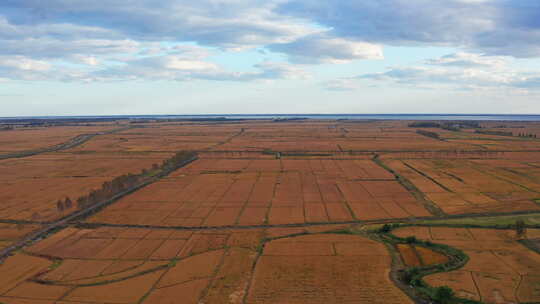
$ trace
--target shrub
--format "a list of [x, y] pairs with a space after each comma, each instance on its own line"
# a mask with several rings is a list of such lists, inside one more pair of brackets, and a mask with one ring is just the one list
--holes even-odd
[[417, 241], [417, 240], [415, 236], [410, 236], [405, 239], [406, 243], [410, 244], [418, 242]]
[[454, 292], [453, 291], [450, 287], [446, 286], [443, 286], [436, 288], [435, 291], [433, 298], [438, 302], [443, 304], [450, 303], [454, 296]]
[[392, 227], [392, 226], [388, 224], [384, 224], [379, 230], [379, 232], [383, 233], [387, 233], [391, 231]]

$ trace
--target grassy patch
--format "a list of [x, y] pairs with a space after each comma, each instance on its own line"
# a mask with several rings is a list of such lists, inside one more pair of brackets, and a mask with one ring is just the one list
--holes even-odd
[[467, 263], [469, 258], [463, 251], [444, 244], [440, 244], [419, 240], [414, 236], [406, 238], [397, 237], [390, 232], [395, 229], [403, 225], [388, 224], [381, 227], [375, 232], [379, 239], [393, 246], [400, 244], [411, 244], [415, 246], [424, 247], [443, 254], [449, 258], [448, 262], [440, 264], [407, 268], [399, 272], [399, 278], [404, 284], [414, 287], [416, 294], [421, 298], [432, 300], [436, 303], [459, 304], [465, 304], [482, 303], [475, 301], [469, 300], [456, 297], [453, 291], [448, 286], [435, 287], [428, 285], [423, 279], [425, 276], [441, 272], [447, 272], [458, 269]]
[[48, 268], [51, 270], [52, 270], [56, 269], [62, 265], [63, 261], [64, 260], [59, 259], [55, 259], [53, 262], [53, 264]]
[[532, 215], [516, 215], [504, 216], [482, 217], [458, 218], [457, 219], [423, 220], [416, 222], [416, 224], [425, 225], [447, 225], [460, 226], [483, 227], [496, 227], [507, 228], [515, 224], [517, 220], [523, 220], [526, 225], [533, 226], [540, 226], [540, 215], [536, 214]]
[[174, 258], [172, 259], [171, 259], [169, 263], [168, 262], [167, 267], [171, 268], [172, 267], [176, 266], [177, 262], [178, 262], [178, 258]]
[[354, 234], [350, 229], [346, 228], [344, 229], [339, 229], [327, 231], [321, 232], [324, 234]]

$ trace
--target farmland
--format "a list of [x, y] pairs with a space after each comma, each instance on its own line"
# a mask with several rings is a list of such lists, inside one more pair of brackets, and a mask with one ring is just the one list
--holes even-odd
[[[515, 232], [511, 230], [478, 229], [437, 227], [417, 227], [413, 230], [406, 228], [396, 230], [395, 234], [399, 236], [416, 235], [421, 238], [450, 245], [463, 251], [469, 256], [470, 260], [464, 267], [458, 270], [427, 276], [425, 281], [435, 286], [447, 285], [454, 289], [460, 297], [491, 303], [516, 303], [520, 302], [531, 303], [540, 301], [540, 293], [538, 287], [540, 283], [540, 255], [526, 248], [516, 240]], [[540, 237], [540, 230], [530, 228], [527, 232], [529, 238], [534, 239]]]
[[[423, 127], [408, 121], [306, 120], [292, 121], [254, 120], [208, 121], [175, 120], [167, 121], [114, 121], [26, 126], [0, 132], [0, 173], [0, 274], [0, 303], [134, 303], [201, 303], [411, 303], [435, 299], [437, 288], [448, 285], [454, 293], [451, 304], [466, 299], [490, 303], [539, 303], [540, 244], [540, 139], [518, 133], [539, 131], [538, 123], [512, 122], [487, 122]], [[527, 234], [516, 238], [517, 223], [522, 222]], [[501, 135], [503, 131], [515, 132], [517, 136]], [[414, 281], [406, 281], [409, 271]]]
[[[395, 180], [393, 175], [370, 160], [362, 159], [342, 160], [322, 159], [301, 160], [297, 159], [289, 160], [202, 159], [177, 171], [169, 176], [134, 194], [126, 197], [90, 219], [89, 222], [116, 224], [162, 225], [171, 226], [219, 226], [343, 222], [359, 219], [403, 218], [419, 216], [430, 216], [429, 212], [402, 186]], [[211, 189], [206, 189], [207, 185], [213, 185]]]

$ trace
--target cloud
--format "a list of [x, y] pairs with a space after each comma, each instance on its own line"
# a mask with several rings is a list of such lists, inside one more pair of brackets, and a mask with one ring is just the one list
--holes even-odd
[[[312, 31], [311, 27], [293, 17], [278, 16], [273, 11], [277, 1], [247, 0], [224, 1], [216, 0], [202, 0], [198, 1], [182, 0], [163, 1], [139, 0], [110, 1], [105, 5], [101, 2], [81, 0], [48, 0], [46, 3], [40, 0], [4, 0], [2, 5], [7, 12], [12, 25], [50, 27], [65, 24], [72, 24], [88, 31], [92, 30], [91, 34], [118, 35], [138, 41], [193, 41], [203, 45], [234, 49], [291, 41]], [[51, 34], [50, 30], [42, 34]], [[65, 36], [65, 31], [58, 35]]]
[[[308, 0], [174, 0], [157, 2], [150, 0], [124, 0], [110, 1], [105, 5], [98, 1], [76, 0], [3, 0], [0, 4], [0, 43], [4, 44], [9, 40], [32, 40], [35, 45], [49, 40], [64, 41], [91, 40], [131, 40], [139, 43], [167, 41], [172, 42], [194, 42], [200, 45], [232, 50], [268, 46], [276, 51], [290, 54], [293, 60], [339, 62], [356, 59], [372, 58], [380, 55], [376, 45], [419, 46], [438, 46], [455, 47], [486, 54], [520, 57], [540, 57], [540, 3], [536, 0], [449, 0], [445, 1], [413, 0], [352, 1]], [[332, 45], [345, 47], [342, 54], [333, 49]], [[300, 50], [307, 50], [309, 54], [303, 57]], [[315, 46], [318, 50], [309, 51], [308, 46]], [[325, 37], [317, 37], [321, 32], [325, 32]]]
[[503, 59], [496, 57], [484, 57], [473, 54], [461, 53], [457, 53], [444, 56], [426, 61], [427, 66], [392, 67], [385, 72], [362, 74], [356, 79], [388, 82], [406, 86], [438, 88], [443, 87], [458, 89], [491, 89], [506, 88], [535, 90], [540, 89], [540, 72], [532, 72], [512, 67]]
[[164, 55], [149, 56], [141, 58], [134, 58], [125, 60], [122, 64], [100, 70], [90, 74], [97, 80], [103, 81], [108, 80], [167, 80], [180, 81], [197, 80], [236, 81], [272, 80], [277, 79], [299, 79], [309, 77], [309, 74], [298, 66], [282, 62], [274, 62], [264, 61], [253, 66], [254, 71], [240, 72], [230, 71], [216, 63], [208, 61], [208, 57], [212, 54], [205, 49], [195, 46], [185, 45], [162, 48], [159, 52], [164, 52]]
[[441, 46], [462, 48], [492, 55], [502, 55], [518, 57], [540, 57], [540, 2], [536, 0], [508, 0], [477, 1], [452, 0], [442, 1], [420, 0], [343, 1], [322, 0], [318, 1], [302, 0], [292, 0], [281, 4], [278, 10], [281, 14], [303, 18], [332, 29], [331, 34], [338, 37], [373, 43], [400, 46]]
[[141, 44], [132, 40], [111, 40], [89, 39], [80, 39], [67, 41], [50, 38], [27, 38], [29, 39], [9, 40], [0, 40], [2, 47], [0, 47], [0, 54], [5, 55], [19, 55], [37, 58], [63, 58], [75, 55], [89, 54], [96, 55], [107, 55], [133, 53], [139, 51]]
[[53, 80], [58, 79], [60, 73], [55, 69], [54, 65], [46, 61], [41, 60], [37, 60], [23, 56], [18, 55], [16, 56], [0, 56], [0, 77], [3, 81], [12, 80], [26, 80], [30, 81], [41, 80]]
[[7, 69], [19, 70], [24, 71], [46, 71], [51, 69], [51, 64], [44, 61], [35, 60], [21, 56], [2, 56], [0, 59], [0, 66], [1, 66]]
[[337, 80], [333, 80], [325, 82], [323, 84], [324, 89], [331, 91], [353, 91], [359, 88], [358, 87], [358, 86], [353, 80], [349, 79], [335, 79]]
[[[309, 77], [308, 73], [298, 66], [283, 62], [275, 62], [265, 61], [254, 65], [252, 71], [238, 72], [228, 70], [216, 63], [209, 61], [208, 57], [213, 54], [208, 49], [193, 45], [169, 45], [139, 50], [137, 55], [103, 57], [113, 63], [105, 64], [96, 56], [84, 55], [76, 52], [72, 55], [64, 54], [65, 57], [51, 58], [45, 55], [41, 61], [22, 55], [0, 55], [0, 78], [16, 80], [51, 80], [71, 82], [75, 81], [82, 82], [144, 80], [161, 80], [178, 81], [201, 80], [228, 81], [248, 81], [286, 79], [303, 79]], [[102, 43], [103, 49], [108, 49], [108, 43]], [[69, 48], [77, 49], [77, 46], [69, 46]], [[102, 50], [106, 55], [109, 52]]]
[[425, 63], [431, 65], [445, 66], [464, 67], [485, 67], [490, 68], [501, 67], [507, 64], [509, 60], [508, 58], [500, 56], [484, 56], [477, 54], [462, 52], [446, 55], [439, 58], [426, 60]]
[[[5, 58], [0, 64], [2, 78], [19, 79], [105, 80], [110, 79], [202, 79], [248, 81], [260, 79], [304, 78], [308, 75], [295, 64], [341, 64], [359, 60], [372, 60], [383, 59], [383, 46], [440, 46], [458, 48], [461, 52], [424, 62], [425, 70], [397, 68], [374, 77], [394, 77], [399, 74], [419, 77], [430, 72], [436, 78], [468, 79], [518, 77], [505, 69], [510, 57], [540, 57], [540, 3], [536, 0], [454, 0], [440, 1], [418, 0], [342, 1], [319, 0], [174, 0], [166, 1], [140, 0], [119, 0], [106, 2], [81, 0], [2, 0], [0, 4], [0, 57]], [[211, 54], [243, 51], [247, 49], [268, 52], [269, 59], [277, 53], [287, 56], [288, 64], [266, 62], [254, 65], [252, 71], [237, 72], [228, 70], [208, 59]], [[528, 77], [518, 73], [524, 87], [535, 87], [534, 76]], [[491, 74], [484, 71], [497, 67], [502, 70]], [[459, 67], [467, 70], [462, 72], [451, 69]]]
[[271, 51], [283, 53], [287, 54], [292, 62], [305, 64], [318, 63], [331, 63], [336, 64], [347, 63], [359, 59], [383, 59], [382, 46], [373, 44], [348, 40], [340, 38], [326, 36], [323, 34], [316, 34], [303, 37], [289, 43], [275, 44], [268, 46]]
[[230, 71], [217, 64], [203, 60], [189, 59], [181, 55], [163, 55], [129, 60], [119, 65], [97, 67], [91, 64], [89, 68], [81, 68], [69, 66], [55, 66], [42, 61], [37, 61], [21, 57], [0, 57], [0, 78], [16, 80], [54, 80], [68, 82], [134, 81], [138, 80], [153, 81], [159, 80], [176, 81], [205, 80], [222, 81], [252, 81], [286, 79], [303, 79], [309, 77], [309, 74], [297, 66], [285, 63], [273, 62], [264, 62], [254, 65], [254, 71], [240, 72]]
[[255, 65], [252, 72], [230, 72], [206, 59], [215, 52], [231, 52], [273, 44], [286, 43], [319, 30], [297, 18], [278, 15], [272, 11], [279, 1], [245, 0], [224, 1], [220, 0], [204, 0], [198, 1], [176, 0], [157, 3], [149, 0], [123, 0], [106, 3], [78, 0], [50, 0], [45, 3], [38, 0], [17, 1], [5, 0], [0, 3], [0, 56], [7, 58], [24, 58], [26, 65], [40, 63], [48, 66], [50, 75], [45, 71], [25, 70], [20, 67], [9, 66], [6, 60], [0, 67], [0, 76], [8, 79], [82, 81], [101, 81], [121, 79], [158, 79], [179, 80], [202, 79], [248, 81], [261, 79], [298, 78], [306, 77], [306, 73], [290, 64], [265, 62]]
[[72, 61], [83, 64], [87, 65], [94, 66], [98, 65], [100, 62], [100, 60], [94, 56], [88, 56], [77, 54], [71, 56]]

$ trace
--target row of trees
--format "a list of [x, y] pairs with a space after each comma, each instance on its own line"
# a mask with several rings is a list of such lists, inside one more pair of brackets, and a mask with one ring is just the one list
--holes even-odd
[[417, 133], [424, 136], [430, 137], [436, 139], [440, 139], [440, 137], [438, 133], [424, 130], [417, 130], [416, 133]]
[[475, 133], [490, 135], [503, 136], [513, 136], [513, 133], [511, 132], [505, 131], [487, 130], [475, 130]]
[[448, 130], [453, 131], [460, 131], [461, 128], [472, 128], [477, 129], [482, 127], [478, 122], [474, 121], [446, 121], [442, 122], [426, 121], [418, 121], [416, 122], [408, 123], [408, 127], [419, 128], [439, 128]]
[[[491, 135], [506, 136], [514, 136], [513, 132], [504, 131], [490, 130], [475, 130], [475, 133]], [[535, 138], [537, 137], [536, 134], [530, 133], [518, 133], [517, 137]]]
[[[89, 194], [79, 197], [76, 201], [76, 205], [78, 209], [82, 209], [112, 198], [116, 195], [139, 185], [153, 177], [169, 173], [183, 165], [186, 162], [192, 159], [197, 155], [193, 152], [180, 151], [170, 158], [163, 161], [161, 165], [155, 164], [152, 165], [151, 169], [142, 169], [139, 174], [125, 174], [117, 177], [110, 181], [104, 182], [100, 189], [93, 189]], [[63, 200], [57, 200], [57, 211], [62, 212], [73, 207], [73, 202], [68, 196]]]

